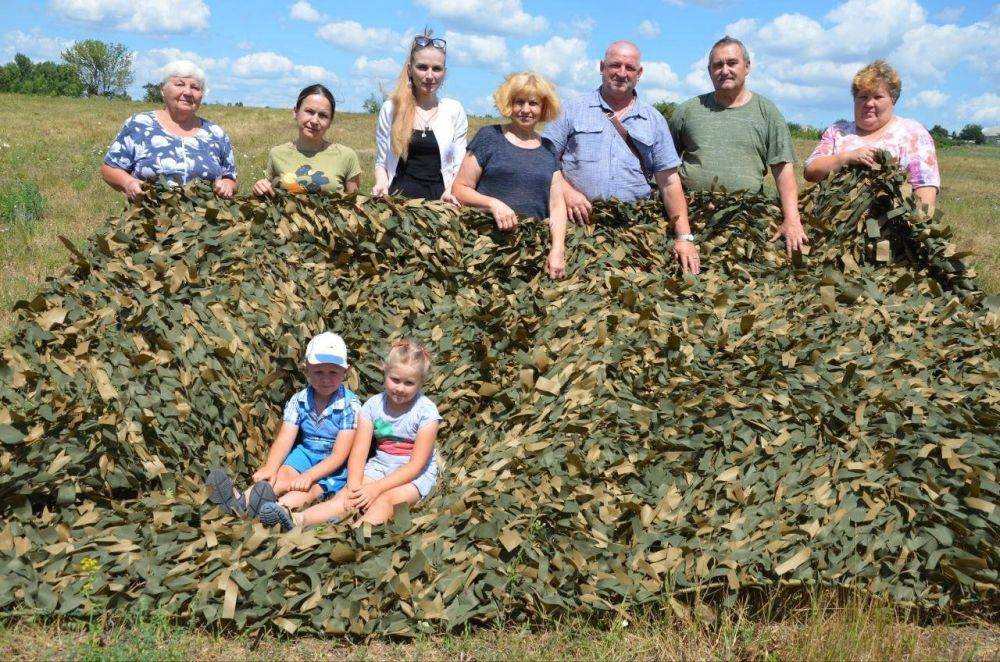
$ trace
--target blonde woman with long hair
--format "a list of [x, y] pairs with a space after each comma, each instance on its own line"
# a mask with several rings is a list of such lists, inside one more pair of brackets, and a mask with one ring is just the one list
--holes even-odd
[[380, 109], [376, 131], [375, 185], [371, 193], [378, 196], [389, 194], [412, 198], [439, 199], [458, 205], [450, 190], [466, 150], [468, 122], [464, 108], [455, 99], [439, 98], [438, 93], [446, 75], [446, 42], [426, 32], [414, 37], [409, 54], [392, 93]]

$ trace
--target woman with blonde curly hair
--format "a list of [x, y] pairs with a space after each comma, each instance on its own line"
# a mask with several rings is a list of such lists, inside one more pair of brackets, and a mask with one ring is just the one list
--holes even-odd
[[908, 173], [908, 179], [921, 203], [934, 206], [940, 185], [940, 177], [934, 142], [928, 131], [917, 121], [896, 116], [893, 109], [901, 94], [901, 82], [898, 74], [885, 60], [877, 60], [858, 71], [852, 82], [851, 89], [854, 100], [854, 122], [836, 122], [823, 133], [819, 144], [806, 161], [804, 176], [807, 181], [817, 182], [845, 166], [856, 165], [872, 168], [875, 164], [875, 151], [887, 150], [898, 160], [899, 166]]
[[409, 54], [392, 93], [380, 109], [376, 130], [375, 184], [372, 190], [373, 195], [393, 194], [409, 198], [439, 199], [457, 204], [451, 193], [452, 183], [466, 149], [468, 121], [464, 109], [458, 100], [437, 97], [446, 73], [446, 42], [426, 32], [414, 37]]
[[511, 121], [505, 125], [492, 125], [481, 128], [472, 141], [454, 183], [454, 194], [462, 204], [490, 211], [498, 228], [508, 232], [516, 228], [519, 217], [549, 218], [551, 245], [546, 267], [550, 277], [559, 278], [565, 274], [566, 209], [561, 187], [560, 165], [548, 141], [542, 139], [536, 129], [538, 123], [552, 120], [559, 115], [560, 104], [552, 84], [540, 75], [529, 72], [511, 74], [493, 95], [496, 106], [502, 115]]

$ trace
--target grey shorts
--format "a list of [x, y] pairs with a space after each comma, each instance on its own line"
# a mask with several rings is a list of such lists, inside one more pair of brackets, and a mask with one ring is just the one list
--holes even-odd
[[[376, 455], [367, 461], [364, 470], [364, 476], [372, 480], [380, 480], [402, 466], [409, 462], [411, 456], [405, 455], [392, 455], [379, 450]], [[433, 452], [422, 472], [411, 482], [417, 489], [421, 499], [425, 498], [431, 491], [437, 481], [438, 473], [437, 455]]]

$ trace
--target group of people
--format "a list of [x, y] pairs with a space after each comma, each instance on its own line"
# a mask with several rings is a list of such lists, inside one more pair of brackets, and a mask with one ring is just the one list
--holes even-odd
[[280, 525], [282, 530], [333, 522], [355, 514], [355, 523], [382, 524], [392, 517], [395, 507], [402, 503], [415, 504], [428, 495], [436, 483], [439, 463], [434, 446], [441, 417], [434, 403], [420, 389], [427, 378], [432, 358], [421, 344], [405, 340], [394, 343], [384, 361], [384, 391], [361, 403], [358, 397], [343, 384], [350, 368], [346, 343], [336, 333], [324, 332], [309, 340], [301, 367], [308, 386], [291, 397], [284, 409], [283, 420], [262, 467], [253, 474], [250, 489], [238, 490], [224, 468], [213, 469], [207, 476], [210, 501], [228, 514], [258, 519], [267, 526]]
[[[493, 95], [497, 107], [508, 123], [484, 127], [467, 143], [468, 117], [459, 101], [438, 96], [446, 71], [447, 42], [424, 33], [415, 37], [395, 87], [378, 114], [373, 194], [439, 200], [489, 211], [501, 231], [513, 231], [523, 217], [549, 218], [551, 244], [545, 268], [553, 279], [564, 276], [566, 221], [589, 222], [593, 201], [613, 198], [628, 202], [659, 195], [675, 233], [674, 253], [684, 271], [699, 273], [699, 252], [688, 221], [685, 190], [762, 191], [769, 170], [775, 180], [784, 219], [774, 239], [783, 238], [789, 255], [808, 241], [799, 216], [792, 138], [783, 116], [772, 102], [747, 88], [752, 63], [745, 45], [729, 36], [719, 40], [709, 50], [708, 69], [714, 90], [680, 103], [668, 122], [658, 110], [638, 97], [635, 90], [643, 72], [639, 48], [627, 41], [612, 42], [600, 63], [601, 85], [593, 92], [561, 103], [551, 82], [533, 72], [511, 74]], [[345, 341], [329, 331], [311, 339], [302, 367], [309, 386], [292, 396], [267, 458], [248, 491], [237, 490], [224, 470], [216, 469], [208, 477], [211, 500], [227, 512], [251, 516], [286, 529], [338, 520], [355, 512], [356, 522], [385, 523], [399, 503], [415, 504], [432, 490], [439, 469], [434, 444], [440, 417], [434, 404], [419, 391], [431, 363], [427, 350], [413, 342], [394, 344], [384, 363], [385, 391], [362, 404], [343, 384], [348, 368]], [[182, 183], [197, 178], [209, 180], [220, 197], [232, 197], [238, 189], [232, 142], [219, 126], [196, 116], [206, 90], [205, 74], [194, 63], [179, 61], [167, 66], [162, 81], [164, 108], [130, 116], [107, 152], [102, 169], [104, 180], [134, 201], [143, 194], [143, 181], [164, 177]], [[874, 167], [876, 150], [887, 150], [898, 159], [921, 202], [934, 205], [940, 181], [933, 140], [919, 123], [893, 115], [901, 90], [899, 75], [881, 59], [859, 70], [852, 83], [854, 122], [838, 122], [827, 129], [805, 165], [805, 179], [815, 182], [848, 165]], [[335, 115], [335, 98], [325, 86], [317, 84], [304, 88], [294, 103], [297, 138], [270, 149], [264, 177], [251, 186], [257, 196], [273, 195], [277, 186], [292, 192], [357, 192], [362, 168], [354, 150], [324, 139]]]
[[[373, 194], [442, 200], [489, 211], [499, 229], [511, 232], [524, 217], [549, 218], [551, 244], [545, 269], [553, 279], [564, 276], [566, 222], [588, 222], [592, 201], [613, 198], [628, 202], [659, 195], [675, 232], [674, 253], [684, 271], [700, 272], [699, 252], [688, 222], [685, 190], [724, 189], [761, 193], [768, 170], [774, 177], [784, 219], [774, 239], [783, 238], [789, 254], [808, 240], [799, 218], [792, 138], [778, 107], [746, 85], [752, 62], [742, 41], [726, 36], [709, 50], [708, 71], [714, 90], [680, 103], [668, 121], [635, 93], [643, 71], [639, 48], [627, 40], [611, 43], [599, 65], [601, 84], [595, 91], [561, 104], [550, 81], [533, 72], [511, 74], [493, 95], [498, 109], [509, 123], [484, 127], [467, 143], [468, 121], [461, 103], [438, 95], [446, 74], [446, 41], [426, 33], [415, 36], [395, 87], [378, 114]], [[142, 195], [142, 182], [162, 176], [183, 183], [195, 178], [210, 180], [218, 196], [231, 197], [238, 189], [232, 144], [221, 127], [196, 115], [206, 90], [205, 72], [189, 61], [178, 61], [165, 67], [162, 82], [164, 108], [131, 116], [107, 151], [101, 172], [106, 182], [133, 200]], [[805, 164], [805, 179], [815, 182], [848, 165], [873, 167], [877, 150], [886, 150], [897, 158], [921, 202], [933, 207], [941, 181], [932, 137], [919, 123], [893, 114], [902, 89], [899, 76], [885, 61], [878, 60], [862, 68], [851, 83], [855, 120], [838, 122], [828, 128]], [[258, 196], [272, 195], [276, 185], [293, 192], [357, 192], [362, 172], [354, 150], [324, 139], [336, 112], [334, 96], [319, 83], [301, 90], [294, 107], [297, 138], [270, 149], [265, 175], [251, 187]]]

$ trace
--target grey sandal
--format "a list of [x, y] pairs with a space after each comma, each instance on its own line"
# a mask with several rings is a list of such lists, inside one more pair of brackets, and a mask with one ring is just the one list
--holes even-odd
[[206, 478], [206, 485], [210, 488], [209, 500], [227, 514], [234, 514], [242, 516], [246, 510], [246, 505], [242, 494], [235, 492], [233, 482], [223, 469], [217, 468], [211, 471]]
[[273, 503], [278, 500], [272, 486], [269, 481], [259, 481], [252, 486], [248, 496], [247, 513], [250, 518], [258, 518], [263, 506], [268, 503]]
[[261, 522], [267, 527], [272, 527], [275, 523], [280, 524], [282, 531], [286, 532], [292, 530], [295, 525], [293, 518], [289, 509], [276, 502], [268, 502], [261, 505], [259, 513]]

